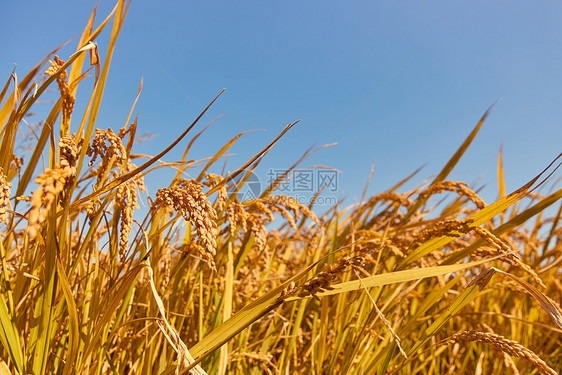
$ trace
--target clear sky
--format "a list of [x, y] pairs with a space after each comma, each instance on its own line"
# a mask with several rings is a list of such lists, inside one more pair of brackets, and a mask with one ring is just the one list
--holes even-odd
[[[144, 75], [144, 88], [137, 106], [139, 133], [152, 132], [159, 137], [137, 147], [136, 152], [155, 154], [172, 141], [222, 88], [228, 89], [202, 121], [201, 127], [217, 116], [223, 115], [194, 148], [190, 158], [198, 159], [212, 155], [231, 137], [247, 129], [266, 129], [243, 136], [232, 150], [228, 169], [234, 170], [259, 150], [286, 125], [300, 118], [301, 123], [283, 138], [265, 160], [257, 175], [265, 182], [268, 169], [285, 169], [310, 147], [335, 142], [339, 145], [319, 151], [303, 165], [327, 165], [341, 170], [337, 194], [351, 203], [358, 200], [373, 163], [377, 164], [369, 193], [381, 192], [427, 162], [415, 183], [438, 172], [466, 137], [489, 106], [499, 100], [483, 128], [451, 178], [487, 185], [482, 194], [489, 204], [497, 197], [496, 166], [499, 147], [503, 143], [507, 191], [513, 191], [540, 172], [562, 149], [562, 4], [557, 2], [499, 1], [281, 1], [133, 1], [127, 16], [111, 68], [98, 126], [121, 128]], [[16, 62], [21, 77], [55, 46], [77, 36], [60, 54], [64, 60], [73, 50], [95, 1], [2, 1], [0, 73], [6, 80]], [[99, 0], [98, 22], [114, 7], [113, 1]], [[97, 40], [103, 57], [108, 39]], [[166, 158], [171, 161], [178, 157], [178, 152]]]

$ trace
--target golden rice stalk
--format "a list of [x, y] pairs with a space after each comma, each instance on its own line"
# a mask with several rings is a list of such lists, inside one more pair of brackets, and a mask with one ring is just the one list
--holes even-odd
[[[121, 221], [120, 226], [119, 253], [121, 257], [125, 256], [128, 246], [128, 241], [132, 226], [133, 214], [135, 209], [140, 209], [138, 202], [138, 196], [137, 189], [145, 192], [144, 177], [136, 176], [119, 185], [116, 189], [115, 203], [116, 207], [120, 208], [120, 217]], [[127, 171], [132, 171], [137, 167], [133, 164], [129, 162]]]
[[229, 201], [226, 210], [226, 216], [229, 223], [229, 232], [232, 238], [235, 236], [236, 229], [239, 224], [244, 231], [248, 230], [247, 229], [247, 222], [249, 214], [245, 211], [243, 207], [240, 203], [230, 200]]
[[[163, 323], [157, 320], [157, 324], [167, 340], [177, 354], [177, 360], [178, 364], [176, 368], [175, 374], [178, 374], [191, 365], [195, 361], [176, 329], [167, 320], [163, 302], [158, 293], [154, 282], [153, 273], [149, 257], [145, 258], [148, 274], [148, 278], [153, 296], [157, 305], [159, 312], [162, 317]], [[206, 375], [206, 373], [201, 366], [196, 365], [190, 370], [190, 374], [199, 375]], [[148, 236], [145, 230], [141, 227], [144, 242], [147, 249], [149, 248], [148, 240]]]
[[62, 136], [59, 142], [59, 149], [61, 164], [60, 162], [62, 168], [68, 168], [69, 172], [76, 173], [77, 156], [78, 152], [76, 143], [75, 142], [75, 134]]
[[446, 343], [452, 343], [465, 341], [482, 342], [490, 345], [500, 352], [506, 353], [512, 356], [523, 358], [531, 363], [542, 373], [546, 375], [557, 375], [557, 372], [550, 367], [539, 357], [534, 352], [515, 341], [507, 339], [503, 336], [492, 333], [480, 332], [472, 330], [455, 334], [448, 339]]
[[165, 294], [167, 288], [169, 284], [172, 258], [171, 250], [168, 244], [166, 243], [162, 246], [160, 262], [161, 279], [160, 287], [161, 293]]
[[[500, 352], [503, 358], [505, 366], [509, 369], [511, 370], [513, 375], [518, 375], [520, 374], [518, 369], [513, 359], [508, 353], [502, 351]], [[482, 322], [481, 324], [486, 331], [487, 333], [491, 333], [495, 334], [495, 333], [491, 327], [486, 324]]]
[[[76, 173], [76, 166], [78, 157], [78, 153], [77, 146], [75, 142], [75, 134], [71, 135], [66, 135], [62, 137], [59, 142], [60, 165], [63, 170], [65, 175], [67, 176], [64, 189], [65, 191], [72, 183], [75, 177]], [[68, 199], [71, 197], [67, 197]]]
[[483, 227], [477, 227], [473, 228], [476, 233], [501, 253], [508, 254], [507, 260], [516, 266], [530, 275], [533, 279], [536, 282], [544, 288], [546, 288], [546, 286], [542, 280], [534, 270], [530, 266], [525, 263], [511, 251], [508, 245], [501, 239], [493, 234], [489, 231]]
[[[221, 211], [225, 208], [226, 204], [227, 196], [227, 192], [226, 185], [223, 185], [219, 188], [218, 193], [217, 206], [216, 210]], [[221, 176], [216, 174], [209, 174], [204, 177], [208, 180], [202, 184], [212, 188], [218, 185], [225, 179]]]
[[256, 246], [258, 253], [262, 253], [265, 249], [267, 245], [267, 237], [268, 233], [264, 223], [263, 217], [257, 214], [252, 214], [247, 217], [248, 228], [254, 236], [254, 242]]
[[20, 172], [24, 162], [23, 158], [13, 155], [10, 164], [10, 170], [14, 173], [16, 174]]
[[[267, 242], [267, 230], [265, 226], [267, 222], [271, 222], [275, 220], [274, 213], [278, 213], [286, 219], [293, 230], [297, 233], [296, 219], [300, 219], [303, 215], [310, 218], [315, 222], [319, 221], [316, 215], [306, 206], [297, 201], [295, 198], [279, 195], [253, 201], [250, 206], [251, 213], [238, 214], [237, 219], [234, 212], [227, 212], [227, 216], [231, 224], [230, 231], [234, 230], [232, 223], [237, 223], [241, 220], [243, 224], [248, 224], [249, 229], [254, 236], [254, 241], [256, 245], [258, 252], [262, 252], [266, 248]], [[231, 209], [236, 209], [236, 205], [233, 205]]]
[[101, 159], [101, 164], [97, 171], [98, 178], [97, 182], [99, 183], [103, 177], [110, 166], [110, 162], [113, 160], [119, 167], [123, 166], [123, 162], [126, 157], [126, 151], [120, 136], [124, 136], [121, 130], [117, 136], [110, 127], [108, 130], [96, 129], [87, 151], [87, 155], [92, 158], [88, 165], [91, 167], [99, 156]]
[[562, 312], [558, 304], [554, 303], [550, 298], [530, 284], [521, 279], [516, 276], [493, 267], [491, 267], [484, 271], [474, 278], [467, 286], [468, 287], [475, 284], [479, 285], [481, 290], [490, 280], [495, 273], [503, 274], [520, 285], [525, 291], [527, 293], [533, 297], [553, 319], [560, 328], [562, 328]]
[[159, 189], [153, 207], [161, 206], [168, 207], [172, 207], [194, 226], [196, 235], [198, 235], [205, 250], [203, 257], [211, 269], [216, 270], [214, 259], [216, 253], [217, 221], [216, 212], [202, 190], [204, 186], [195, 180], [182, 180], [177, 187]]
[[319, 220], [314, 212], [313, 212], [305, 205], [299, 202], [294, 197], [290, 197], [283, 195], [268, 197], [268, 199], [270, 206], [284, 207], [288, 210], [292, 211], [296, 219], [301, 219], [301, 214], [305, 216], [310, 218], [313, 222], [317, 223]]
[[[67, 82], [68, 73], [64, 70], [56, 79], [62, 99], [62, 119], [61, 134], [66, 134], [68, 131], [70, 122], [70, 118], [74, 108], [75, 98], [71, 93], [71, 90]], [[46, 75], [53, 76], [61, 69], [65, 62], [55, 55], [53, 60], [49, 60], [50, 66], [45, 72]]]
[[456, 192], [460, 195], [466, 197], [476, 205], [478, 209], [482, 209], [486, 207], [486, 203], [471, 189], [470, 189], [466, 183], [457, 181], [441, 181], [431, 186], [420, 194], [417, 201], [425, 201], [429, 196], [446, 191], [451, 191]]
[[366, 293], [374, 308], [379, 318], [384, 323], [385, 327], [389, 330], [397, 345], [402, 356], [406, 359], [409, 359], [401, 344], [401, 339], [392, 327], [391, 323], [386, 318], [382, 312], [377, 306], [375, 301], [369, 292], [362, 280], [358, 272], [357, 273], [358, 279]]
[[63, 191], [66, 181], [66, 176], [63, 169], [57, 163], [53, 169], [47, 169], [44, 174], [39, 175], [34, 182], [40, 185], [38, 189], [33, 194], [31, 201], [31, 210], [29, 215], [28, 224], [26, 231], [33, 240], [37, 235], [43, 222], [47, 216], [47, 214], [57, 195]]
[[133, 211], [135, 207], [138, 207], [137, 199], [135, 189], [129, 181], [118, 186], [116, 190], [115, 203], [116, 207], [120, 208], [121, 223], [120, 224], [119, 249], [120, 257], [124, 257], [127, 251], [128, 245], [128, 239], [132, 229]]
[[415, 240], [414, 245], [419, 245], [431, 239], [443, 236], [458, 237], [462, 234], [468, 233], [475, 228], [474, 228], [469, 225], [472, 221], [472, 219], [468, 219], [466, 220], [446, 220], [438, 222], [426, 228], [421, 232], [417, 235]]
[[11, 190], [12, 184], [8, 181], [6, 176], [2, 168], [0, 168], [0, 222], [7, 222], [8, 217], [7, 214], [7, 210], [11, 208], [11, 204], [9, 199], [11, 194]]
[[260, 200], [255, 200], [249, 207], [250, 212], [246, 212], [241, 205], [237, 208], [235, 203], [232, 208], [239, 211], [234, 212], [229, 216], [229, 222], [231, 217], [233, 221], [230, 222], [230, 228], [231, 234], [240, 220], [241, 225], [242, 224], [245, 231], [247, 230], [254, 235], [254, 243], [258, 253], [262, 253], [266, 249], [268, 233], [265, 224], [274, 220], [274, 216], [273, 212], [265, 203]]
[[387, 202], [408, 208], [408, 209], [412, 206], [413, 202], [408, 199], [406, 194], [401, 194], [393, 192], [385, 192], [374, 195], [365, 203], [365, 207], [371, 207], [375, 205], [379, 202]]
[[336, 262], [328, 266], [323, 270], [301, 286], [297, 296], [303, 298], [309, 296], [309, 295], [318, 300], [320, 298], [315, 294], [329, 290], [335, 289], [331, 285], [337, 277], [345, 272], [350, 267], [360, 267], [364, 261], [364, 257], [360, 255], [352, 257], [346, 256], [341, 258]]
[[511, 250], [506, 242], [492, 233], [484, 227], [476, 227], [470, 226], [472, 219], [464, 220], [448, 220], [439, 222], [425, 229], [416, 236], [415, 246], [421, 244], [428, 240], [445, 235], [447, 236], [458, 237], [462, 234], [466, 234], [472, 231], [485, 240], [494, 248], [499, 252], [508, 255], [505, 259], [527, 273], [541, 286], [545, 288], [545, 285], [536, 272], [529, 266], [518, 258], [515, 253]]
[[274, 221], [275, 218], [272, 210], [264, 202], [260, 200], [256, 200], [251, 204], [250, 208], [253, 214], [253, 216], [257, 217], [261, 217], [264, 221]]

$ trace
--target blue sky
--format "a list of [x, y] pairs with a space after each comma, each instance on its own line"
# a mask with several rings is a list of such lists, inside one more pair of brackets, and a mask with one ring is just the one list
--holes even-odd
[[[284, 169], [299, 158], [308, 147], [337, 142], [338, 146], [321, 150], [302, 165], [327, 165], [340, 170], [338, 193], [352, 203], [359, 199], [373, 163], [377, 163], [369, 193], [381, 192], [426, 163], [415, 183], [440, 171], [489, 106], [499, 100], [480, 133], [451, 177], [471, 183], [479, 180], [487, 204], [497, 197], [496, 168], [498, 151], [503, 142], [507, 191], [513, 191], [540, 172], [562, 149], [562, 23], [562, 5], [556, 2], [486, 1], [465, 2], [451, 1], [404, 2], [340, 1], [229, 2], [159, 1], [132, 1], [117, 47], [98, 123], [98, 127], [118, 129], [123, 125], [143, 75], [145, 85], [135, 112], [139, 114], [139, 133], [152, 132], [159, 137], [136, 147], [136, 152], [154, 154], [170, 143], [223, 87], [226, 91], [202, 122], [201, 127], [217, 116], [223, 115], [193, 148], [191, 158], [198, 159], [212, 155], [235, 134], [250, 129], [266, 129], [243, 136], [232, 150], [227, 169], [234, 170], [270, 141], [286, 125], [298, 119], [302, 122], [284, 137], [264, 161], [257, 174], [265, 181], [268, 169]], [[4, 2], [2, 8], [0, 72], [6, 80], [15, 63], [20, 76], [56, 46], [80, 34], [95, 2], [50, 1]], [[103, 19], [114, 6], [113, 1], [99, 0], [98, 20]], [[64, 60], [76, 46], [76, 39], [59, 53]], [[108, 39], [97, 40], [103, 56]], [[166, 159], [172, 162], [181, 152], [181, 147]]]

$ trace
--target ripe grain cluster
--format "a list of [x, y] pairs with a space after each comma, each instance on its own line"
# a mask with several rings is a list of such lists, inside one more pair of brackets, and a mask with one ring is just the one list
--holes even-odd
[[[448, 176], [483, 125], [486, 113], [438, 175], [408, 192], [403, 186], [417, 178], [417, 173], [348, 208], [339, 203], [321, 211], [275, 191], [311, 152], [255, 197], [244, 201], [238, 193], [278, 139], [296, 125], [292, 123], [244, 165], [222, 168], [227, 151], [243, 133], [208, 155], [194, 155], [191, 147], [200, 135], [191, 133], [209, 107], [168, 147], [152, 157], [133, 154], [138, 123], [129, 107], [127, 122], [107, 128], [97, 124], [111, 59], [129, 4], [119, 1], [112, 13], [98, 23], [92, 15], [78, 41], [77, 51], [64, 60], [53, 52], [22, 78], [12, 73], [0, 95], [0, 374], [447, 374], [556, 373], [562, 369], [562, 230], [560, 224], [562, 190], [547, 179], [557, 167], [556, 161], [526, 185], [506, 196], [500, 152], [497, 201], [487, 204], [469, 184], [450, 180]], [[56, 99], [47, 113], [32, 126], [35, 136], [32, 141], [20, 135], [27, 130], [30, 114], [51, 87], [57, 91]], [[170, 181], [150, 180], [154, 170], [164, 168], [175, 172]], [[187, 143], [181, 161], [166, 161], [169, 150]], [[94, 42], [102, 32], [110, 32], [107, 46]], [[78, 84], [87, 86], [84, 97], [76, 96]], [[24, 159], [18, 151], [29, 149]]]

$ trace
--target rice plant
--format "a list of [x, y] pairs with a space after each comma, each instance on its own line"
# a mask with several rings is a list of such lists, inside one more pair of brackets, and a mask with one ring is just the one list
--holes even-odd
[[[226, 175], [211, 173], [242, 133], [204, 159], [191, 160], [190, 148], [205, 129], [199, 122], [218, 95], [170, 146], [148, 159], [133, 153], [137, 124], [131, 107], [126, 124], [118, 129], [96, 127], [112, 56], [129, 4], [119, 0], [114, 10], [97, 26], [93, 11], [72, 55], [60, 58], [55, 50], [21, 79], [12, 73], [0, 94], [1, 151], [0, 156], [0, 257], [2, 264], [0, 304], [0, 374], [475, 374], [555, 374], [562, 369], [562, 272], [562, 231], [560, 225], [562, 189], [554, 187], [548, 196], [537, 193], [560, 164], [555, 160], [527, 184], [509, 195], [505, 192], [501, 154], [498, 163], [499, 199], [488, 204], [468, 184], [447, 178], [486, 120], [487, 112], [436, 177], [412, 191], [403, 191], [404, 184], [417, 178], [416, 172], [390, 188], [346, 208], [339, 202], [319, 217], [313, 204], [308, 206], [275, 191], [311, 152], [307, 153], [254, 199], [241, 200], [237, 194], [274, 144], [297, 123], [290, 124], [258, 153]], [[60, 94], [31, 144], [32, 152], [25, 162], [18, 154], [19, 132], [34, 105], [54, 83]], [[175, 176], [150, 196], [144, 184], [161, 167], [175, 171]], [[181, 161], [163, 162], [170, 149], [185, 147]], [[76, 97], [77, 87], [84, 82], [94, 83], [89, 96]], [[107, 46], [94, 43], [102, 32], [110, 33]], [[82, 114], [75, 111], [76, 101], [84, 105]], [[102, 61], [98, 48], [107, 50]], [[140, 201], [148, 203], [143, 212]]]

